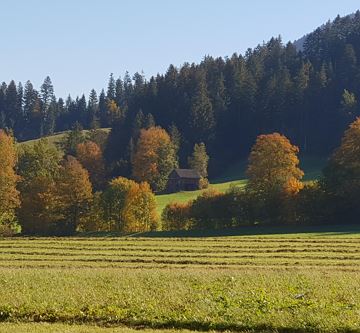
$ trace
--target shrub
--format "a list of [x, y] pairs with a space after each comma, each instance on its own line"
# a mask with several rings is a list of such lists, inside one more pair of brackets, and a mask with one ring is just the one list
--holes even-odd
[[209, 182], [207, 178], [201, 177], [200, 181], [199, 182], [199, 188], [202, 189], [207, 189], [209, 185]]
[[163, 228], [165, 230], [187, 230], [192, 228], [192, 222], [190, 216], [190, 212], [191, 202], [183, 203], [174, 202], [168, 204], [164, 209], [162, 214]]

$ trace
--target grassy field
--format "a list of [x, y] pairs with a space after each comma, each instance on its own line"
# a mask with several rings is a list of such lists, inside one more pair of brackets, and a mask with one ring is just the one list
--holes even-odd
[[97, 238], [82, 237], [66, 238], [13, 238], [0, 240], [0, 321], [0, 332], [108, 332], [128, 332], [130, 328], [207, 330], [301, 332], [354, 332], [360, 329], [360, 227], [355, 227], [350, 230], [339, 228], [337, 232], [324, 229], [308, 233], [273, 234], [194, 238], [171, 238], [119, 237]]

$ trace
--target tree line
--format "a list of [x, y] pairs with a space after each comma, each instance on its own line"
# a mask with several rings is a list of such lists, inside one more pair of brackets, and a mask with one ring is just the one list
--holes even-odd
[[[339, 147], [334, 151], [320, 179], [312, 182], [302, 182], [303, 172], [299, 167], [299, 149], [284, 135], [277, 133], [259, 135], [251, 150], [247, 171], [248, 180], [244, 189], [234, 186], [224, 193], [209, 189], [188, 203], [171, 203], [166, 206], [160, 219], [156, 211], [156, 201], [154, 193], [163, 187], [167, 177], [177, 161], [174, 145], [166, 131], [158, 126], [141, 130], [133, 159], [134, 180], [123, 177], [112, 178], [106, 171], [101, 147], [105, 145], [103, 136], [95, 130], [86, 135], [81, 131], [70, 131], [61, 143], [62, 152], [44, 138], [36, 142], [16, 147], [14, 138], [3, 130], [0, 131], [0, 233], [11, 234], [21, 230], [25, 234], [50, 235], [70, 235], [76, 232], [93, 231], [140, 232], [155, 230], [174, 230], [230, 228], [243, 225], [264, 224], [291, 224], [352, 223], [358, 223], [360, 184], [360, 116], [346, 130]], [[208, 158], [204, 144], [196, 145], [189, 160], [202, 176], [206, 175]]]
[[195, 144], [205, 143], [210, 157], [209, 175], [216, 175], [233, 161], [247, 156], [254, 141], [259, 134], [278, 132], [285, 135], [306, 154], [327, 155], [334, 149], [346, 127], [360, 115], [358, 96], [360, 89], [360, 12], [353, 16], [339, 17], [317, 29], [307, 36], [303, 51], [298, 51], [293, 43], [283, 45], [280, 36], [249, 50], [243, 55], [234, 54], [230, 57], [222, 58], [205, 57], [199, 65], [186, 63], [179, 68], [170, 65], [165, 74], [159, 74], [146, 80], [142, 74], [136, 73], [131, 77], [128, 73], [117, 79], [110, 75], [108, 86], [100, 92], [92, 91], [87, 99], [84, 95], [76, 98], [56, 99], [50, 77], [46, 78], [38, 92], [29, 81], [23, 86], [12, 81], [8, 84], [2, 83], [0, 90], [0, 127], [12, 130], [18, 141], [41, 137], [59, 131], [67, 130], [77, 126], [87, 129], [102, 127], [113, 127], [104, 153], [105, 161], [111, 167], [113, 176], [129, 177], [133, 173], [131, 159], [141, 129], [157, 125], [165, 129], [176, 143], [180, 166], [187, 164], [187, 160]]
[[333, 153], [319, 180], [308, 182], [301, 181], [304, 173], [299, 167], [299, 148], [291, 143], [285, 136], [278, 133], [259, 135], [251, 151], [247, 171], [248, 181], [245, 188], [234, 186], [224, 193], [213, 190], [204, 191], [198, 198], [187, 203], [172, 202], [166, 206], [162, 215], [164, 229], [169, 230], [213, 229], [230, 228], [248, 225], [288, 225], [355, 224], [359, 222], [358, 218], [360, 211], [359, 201], [360, 189], [360, 118], [357, 118], [345, 132], [340, 145]]
[[[106, 145], [108, 135], [102, 130], [83, 131], [78, 128], [68, 132], [57, 146], [51, 143], [45, 138], [32, 142], [17, 145], [11, 133], [0, 129], [0, 233], [11, 234], [20, 231], [24, 234], [51, 235], [70, 235], [80, 231], [99, 231], [140, 232], [161, 229], [161, 224], [157, 211], [154, 191], [164, 191], [170, 172], [178, 165], [176, 145], [165, 130], [159, 127], [152, 127], [147, 129], [141, 129], [132, 161], [134, 171], [131, 179], [119, 176], [112, 178], [111, 171], [107, 168], [103, 154], [103, 150]], [[207, 185], [207, 167], [208, 157], [204, 144], [194, 145], [194, 152], [189, 158], [189, 162], [203, 177], [202, 183]]]

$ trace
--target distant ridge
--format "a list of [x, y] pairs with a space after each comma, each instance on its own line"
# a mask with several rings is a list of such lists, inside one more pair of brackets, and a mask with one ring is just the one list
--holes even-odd
[[[307, 39], [307, 37], [311, 34], [309, 33], [294, 41], [293, 43], [297, 50], [298, 51], [304, 51], [304, 45]], [[348, 17], [353, 18], [355, 15], [355, 13], [351, 13], [353, 14], [346, 15], [343, 17]], [[327, 23], [322, 25], [319, 28], [321, 29], [325, 27]], [[332, 24], [332, 21], [329, 20], [328, 23]]]

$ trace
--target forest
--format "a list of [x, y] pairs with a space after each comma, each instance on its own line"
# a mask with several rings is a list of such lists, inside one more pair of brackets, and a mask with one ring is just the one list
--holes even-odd
[[200, 64], [183, 64], [179, 69], [171, 64], [166, 72], [145, 80], [144, 74], [136, 73], [131, 77], [129, 73], [117, 79], [110, 75], [107, 88], [99, 92], [92, 90], [88, 98], [83, 95], [74, 99], [70, 97], [57, 99], [50, 78], [46, 78], [38, 92], [28, 80], [24, 85], [14, 82], [2, 83], [0, 91], [0, 127], [11, 129], [19, 142], [70, 129], [77, 125], [85, 129], [111, 126], [112, 130], [105, 152], [106, 161], [114, 167], [114, 175], [130, 176], [131, 172], [130, 155], [141, 128], [157, 125], [178, 136], [181, 143], [179, 150], [179, 161], [182, 166], [190, 154], [195, 143], [204, 142], [211, 158], [209, 168], [210, 175], [217, 175], [236, 159], [246, 157], [258, 134], [278, 132], [283, 134], [299, 147], [302, 154], [327, 155], [337, 146], [344, 130], [359, 114], [358, 96], [360, 88], [360, 12], [352, 16], [340, 17], [320, 27], [306, 37], [304, 48], [300, 52], [293, 43], [282, 44], [281, 37], [273, 38], [241, 55], [234, 53], [231, 57], [221, 58], [206, 56]]
[[[92, 89], [89, 97], [57, 98], [49, 76], [37, 91], [29, 80], [24, 84], [14, 82], [2, 83], [0, 91], [0, 118], [3, 180], [0, 191], [2, 196], [1, 220], [11, 224], [16, 220], [27, 234], [70, 234], [80, 230], [148, 231], [162, 228], [175, 229], [232, 227], [246, 223], [335, 221], [347, 215], [349, 223], [355, 219], [358, 171], [354, 152], [358, 148], [360, 107], [357, 100], [360, 89], [360, 11], [356, 15], [336, 18], [307, 35], [303, 50], [298, 50], [294, 43], [283, 44], [279, 36], [240, 55], [222, 58], [205, 57], [200, 64], [183, 64], [180, 68], [170, 65], [166, 73], [145, 80], [144, 74], [136, 73], [131, 77], [129, 73], [117, 79], [111, 73], [106, 90], [99, 93]], [[247, 158], [250, 153], [246, 191], [231, 188], [226, 194], [207, 192], [187, 205], [171, 204], [162, 215], [163, 226], [155, 212], [154, 194], [164, 190], [169, 173], [178, 166], [198, 169], [206, 188], [207, 179], [220, 174], [226, 167], [241, 159]], [[298, 159], [298, 155], [332, 156], [321, 180], [304, 186]], [[14, 143], [45, 137], [60, 131], [69, 131], [60, 147], [63, 154], [43, 140], [19, 150]], [[281, 167], [271, 163], [274, 153], [283, 163]], [[110, 128], [110, 134], [104, 138], [98, 128]], [[88, 138], [83, 136], [82, 129], [90, 130]]]

